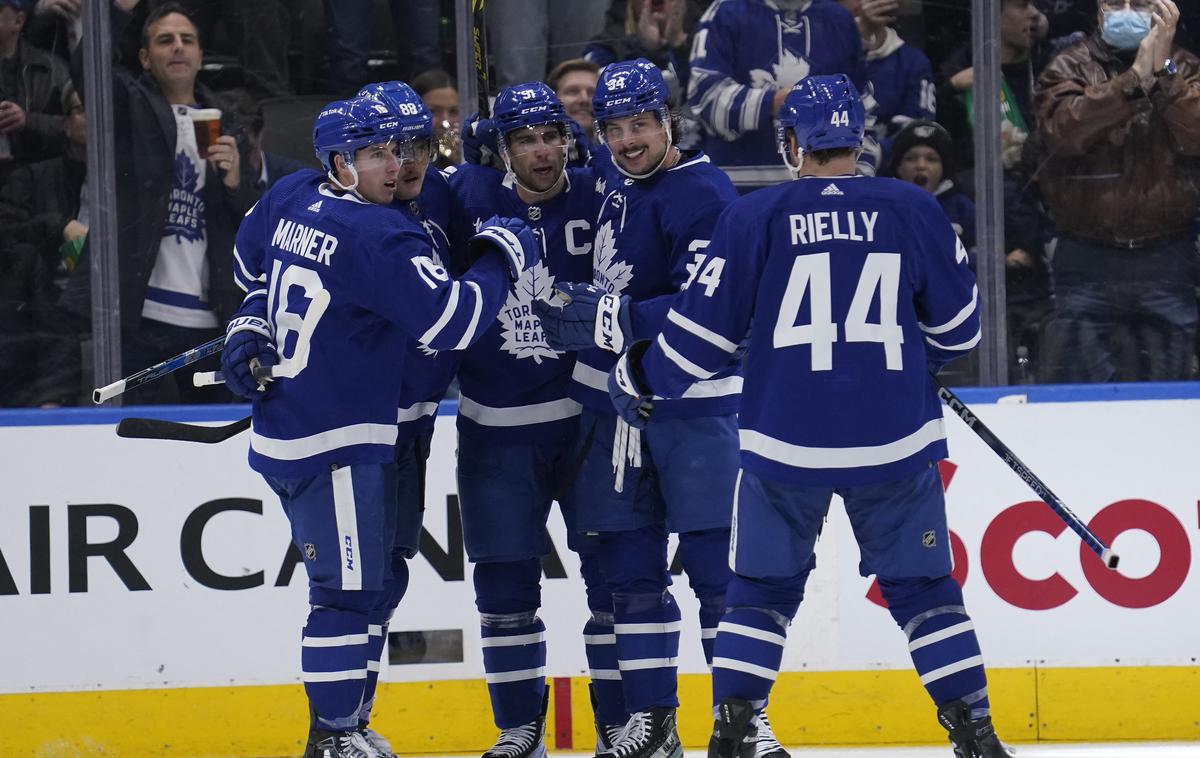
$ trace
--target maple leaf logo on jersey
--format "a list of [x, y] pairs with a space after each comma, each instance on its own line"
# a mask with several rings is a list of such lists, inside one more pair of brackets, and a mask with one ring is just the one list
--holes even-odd
[[525, 271], [509, 293], [504, 307], [497, 317], [502, 325], [502, 349], [519, 358], [532, 358], [536, 364], [541, 364], [543, 358], [558, 358], [559, 353], [547, 345], [540, 320], [532, 311], [532, 301], [550, 293], [555, 279], [540, 261], [533, 267]]
[[192, 160], [182, 149], [176, 156], [173, 184], [169, 198], [167, 220], [163, 230], [163, 237], [174, 235], [177, 243], [187, 240], [192, 242], [202, 240], [205, 234], [204, 203], [200, 190], [200, 177]]
[[596, 234], [594, 251], [594, 284], [613, 294], [621, 295], [632, 278], [632, 266], [626, 262], [616, 260], [617, 249], [611, 220], [601, 225]]
[[597, 194], [602, 195], [606, 194], [606, 183], [603, 177], [597, 177], [595, 185], [595, 190]]
[[752, 69], [750, 73], [752, 87], [774, 86], [783, 89], [789, 89], [809, 75], [811, 66], [807, 60], [785, 49], [782, 53], [780, 60], [772, 66], [772, 72], [768, 72], [763, 69]]

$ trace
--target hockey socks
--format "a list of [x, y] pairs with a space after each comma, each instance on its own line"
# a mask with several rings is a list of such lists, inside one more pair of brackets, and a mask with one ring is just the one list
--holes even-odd
[[702, 643], [706, 664], [712, 668], [714, 644], [718, 626], [726, 606], [726, 588], [732, 577], [732, 572], [727, 561], [713, 559], [728, 553], [730, 541], [730, 529], [722, 528], [693, 532], [687, 532], [679, 534], [679, 556], [690, 585], [700, 603], [699, 616]]
[[669, 591], [644, 594], [614, 593], [615, 631], [618, 662], [627, 710], [631, 713], [646, 711], [655, 706], [673, 708], [678, 707], [677, 688], [677, 675], [679, 640], [681, 621], [680, 611]]
[[988, 715], [989, 709], [985, 669], [972, 622], [964, 607], [961, 588], [951, 576], [937, 578], [879, 579], [880, 588], [894, 618], [908, 638], [910, 655], [923, 684], [938, 707], [960, 699], [970, 708], [970, 718], [977, 719]]
[[597, 723], [605, 725], [623, 725], [629, 717], [625, 707], [621, 676], [618, 663], [617, 645], [613, 622], [613, 614], [593, 612], [592, 618], [585, 625], [583, 633], [586, 655], [590, 671], [594, 713]]
[[545, 666], [546, 658], [545, 627], [534, 611], [516, 614], [481, 614], [481, 640], [485, 675], [496, 725], [503, 730], [532, 722], [538, 718], [545, 690]]
[[715, 642], [712, 666], [713, 702], [720, 703], [728, 699], [748, 700], [757, 710], [764, 707], [779, 670], [786, 641], [786, 619], [763, 608], [732, 608], [721, 620]]
[[369, 615], [366, 611], [341, 610], [325, 606], [312, 606], [302, 637], [301, 665], [305, 691], [316, 714], [318, 728], [336, 731], [358, 728], [359, 723], [359, 709], [363, 702], [368, 665]]

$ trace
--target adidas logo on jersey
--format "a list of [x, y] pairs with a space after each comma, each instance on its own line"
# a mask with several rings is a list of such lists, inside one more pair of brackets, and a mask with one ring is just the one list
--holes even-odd
[[307, 211], [317, 213], [315, 212], [319, 212], [322, 206], [322, 200], [319, 200], [308, 206]]
[[840, 196], [844, 194], [835, 184], [830, 184], [822, 191], [821, 196]]

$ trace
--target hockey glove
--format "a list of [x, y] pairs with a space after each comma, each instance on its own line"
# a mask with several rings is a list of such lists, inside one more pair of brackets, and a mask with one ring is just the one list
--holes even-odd
[[480, 230], [469, 241], [472, 260], [476, 259], [484, 253], [480, 248], [496, 247], [505, 254], [512, 280], [517, 281], [525, 271], [537, 265], [541, 259], [541, 245], [531, 229], [520, 219], [494, 216], [484, 222]]
[[255, 367], [268, 367], [278, 364], [278, 357], [268, 323], [259, 316], [240, 316], [231, 320], [227, 328], [225, 344], [221, 357], [221, 369], [227, 386], [238, 396], [253, 400], [266, 390], [266, 386], [253, 376]]
[[533, 308], [541, 320], [547, 343], [557, 350], [574, 351], [598, 347], [617, 353], [622, 352], [631, 339], [629, 297], [619, 297], [593, 285], [576, 283], [556, 284], [548, 300], [534, 299]]
[[608, 388], [610, 398], [619, 416], [629, 425], [638, 429], [644, 428], [650, 417], [652, 410], [652, 394], [646, 382], [641, 365], [642, 358], [652, 343], [648, 339], [635, 343], [622, 355], [609, 373]]
[[478, 113], [472, 113], [463, 123], [461, 129], [462, 150], [464, 158], [467, 163], [506, 170], [500, 158], [498, 143], [499, 134], [494, 121], [490, 119], [480, 119]]

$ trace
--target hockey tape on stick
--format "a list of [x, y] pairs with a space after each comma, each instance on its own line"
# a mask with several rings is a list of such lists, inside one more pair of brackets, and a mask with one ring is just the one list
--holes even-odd
[[137, 418], [126, 418], [121, 420], [117, 427], [117, 435], [124, 438], [141, 439], [157, 439], [195, 442], [209, 444], [218, 443], [230, 438], [249, 428], [251, 424], [251, 417], [247, 417], [223, 426], [207, 426], [190, 424], [159, 419]]
[[489, 96], [490, 88], [488, 72], [486, 25], [485, 0], [472, 0], [473, 28], [473, 57], [476, 80], [478, 112], [481, 119], [490, 118], [490, 107]]
[[[193, 386], [197, 387], [214, 386], [224, 384], [225, 380], [222, 372], [218, 370], [209, 372], [195, 372], [193, 375]], [[254, 378], [260, 382], [268, 382], [273, 380], [273, 367], [262, 367], [254, 364], [252, 371]]]
[[223, 335], [194, 348], [105, 386], [93, 389], [93, 403], [100, 404], [127, 391], [160, 378], [181, 368], [222, 350], [225, 338]]
[[1039, 477], [1034, 474], [965, 404], [934, 375], [933, 379], [939, 398], [998, 455], [1071, 530], [1075, 532], [1088, 547], [1098, 555], [1107, 568], [1115, 570], [1119, 562], [1119, 556], [1100, 540]]

